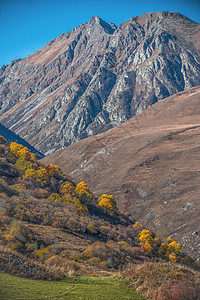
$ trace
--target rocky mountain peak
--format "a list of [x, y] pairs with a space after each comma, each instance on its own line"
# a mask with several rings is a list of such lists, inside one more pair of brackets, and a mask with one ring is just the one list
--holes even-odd
[[118, 28], [113, 24], [109, 24], [97, 16], [92, 17], [88, 23], [83, 24], [53, 40], [47, 46], [24, 59], [11, 64], [0, 69], [0, 121], [7, 127], [19, 134], [44, 154], [48, 154], [78, 141], [89, 136], [97, 134], [119, 125], [147, 108], [156, 102], [176, 93], [200, 84], [200, 25], [178, 13], [166, 12], [152, 12], [131, 18], [131, 20], [121, 23]]
[[91, 31], [94, 30], [94, 26], [95, 27], [99, 29], [103, 29], [105, 33], [112, 34], [115, 30], [117, 28], [115, 24], [111, 23], [112, 24], [109, 24], [97, 16], [95, 16], [91, 18], [88, 24], [88, 27]]

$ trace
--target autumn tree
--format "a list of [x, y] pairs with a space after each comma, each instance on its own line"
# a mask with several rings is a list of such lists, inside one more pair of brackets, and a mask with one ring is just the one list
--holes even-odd
[[20, 158], [16, 161], [15, 166], [16, 168], [23, 173], [25, 173], [26, 170], [30, 169], [34, 169], [34, 164], [30, 161], [26, 161], [22, 158]]
[[58, 202], [60, 199], [60, 195], [56, 193], [51, 193], [51, 194], [48, 199], [51, 201], [56, 202]]
[[136, 235], [138, 235], [141, 231], [142, 233], [143, 228], [144, 229], [142, 224], [138, 223], [140, 222], [135, 222], [135, 224], [133, 224], [133, 230]]
[[139, 233], [138, 238], [140, 242], [141, 248], [146, 251], [150, 253], [152, 253], [153, 247], [153, 239], [152, 234], [148, 229], [144, 229]]
[[20, 158], [21, 158], [26, 161], [35, 160], [36, 160], [35, 154], [29, 152], [28, 148], [21, 145], [15, 142], [11, 142], [9, 145], [9, 151], [10, 151], [8, 156], [12, 159], [16, 160]]
[[26, 170], [24, 176], [23, 174], [23, 178], [31, 178], [35, 179], [35, 180], [38, 184], [39, 186], [44, 187], [49, 185], [49, 175], [46, 169], [42, 167], [39, 167], [39, 168], [35, 170], [36, 169], [31, 168]]
[[75, 187], [73, 183], [68, 181], [67, 181], [63, 183], [60, 188], [60, 193], [63, 195], [67, 195], [74, 196], [75, 192]]
[[158, 252], [159, 256], [164, 259], [165, 258], [166, 260], [166, 258], [172, 261], [173, 262], [180, 261], [182, 257], [183, 254], [181, 249], [181, 245], [177, 243], [171, 238], [170, 237], [166, 239], [167, 241], [167, 243], [161, 243], [160, 248], [159, 246]]
[[181, 245], [177, 243], [174, 241], [173, 241], [168, 244], [166, 252], [166, 256], [168, 256], [170, 260], [174, 262], [179, 261], [180, 261], [180, 260], [182, 256], [182, 254]]
[[82, 181], [83, 182], [78, 183], [76, 186], [76, 187], [75, 191], [77, 195], [78, 195], [81, 202], [81, 203], [85, 204], [89, 204], [92, 203], [93, 197], [93, 195], [87, 186], [87, 184], [86, 183]]
[[98, 203], [97, 206], [99, 206], [103, 208], [104, 210], [108, 212], [112, 215], [115, 212], [113, 211], [117, 211], [117, 207], [116, 202], [113, 196], [111, 195], [104, 194], [98, 199]]
[[58, 177], [61, 172], [61, 168], [55, 165], [49, 164], [46, 168], [47, 171], [50, 177], [53, 177], [58, 178]]

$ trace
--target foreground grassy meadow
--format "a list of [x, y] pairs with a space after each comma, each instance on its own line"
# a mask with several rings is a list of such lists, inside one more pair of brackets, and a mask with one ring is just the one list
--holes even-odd
[[83, 299], [85, 300], [90, 299], [94, 300], [103, 299], [109, 300], [116, 299], [144, 299], [142, 296], [135, 292], [135, 290], [127, 287], [124, 283], [118, 280], [111, 277], [95, 277], [77, 276], [58, 281], [50, 281], [34, 280], [17, 277], [6, 274], [0, 273], [0, 300], [16, 299], [14, 300], [23, 299]]

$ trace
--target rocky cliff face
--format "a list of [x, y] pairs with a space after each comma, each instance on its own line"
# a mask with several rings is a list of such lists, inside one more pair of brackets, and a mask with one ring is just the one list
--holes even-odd
[[13, 130], [43, 153], [47, 154], [85, 138], [107, 130], [124, 122], [136, 114], [144, 110], [154, 103], [176, 93], [200, 84], [200, 25], [178, 13], [163, 12], [159, 13], [149, 13], [138, 17], [134, 17], [123, 23], [118, 28], [113, 24], [109, 24], [97, 17], [93, 17], [90, 21], [66, 33], [51, 41], [42, 49], [22, 60], [17, 60], [0, 69], [0, 119], [3, 124]]

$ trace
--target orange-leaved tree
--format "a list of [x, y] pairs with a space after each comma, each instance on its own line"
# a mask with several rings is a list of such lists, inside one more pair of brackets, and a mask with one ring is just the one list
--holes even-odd
[[153, 239], [152, 234], [148, 229], [144, 229], [139, 233], [138, 238], [140, 242], [141, 248], [146, 251], [150, 253], [152, 252], [153, 248]]

